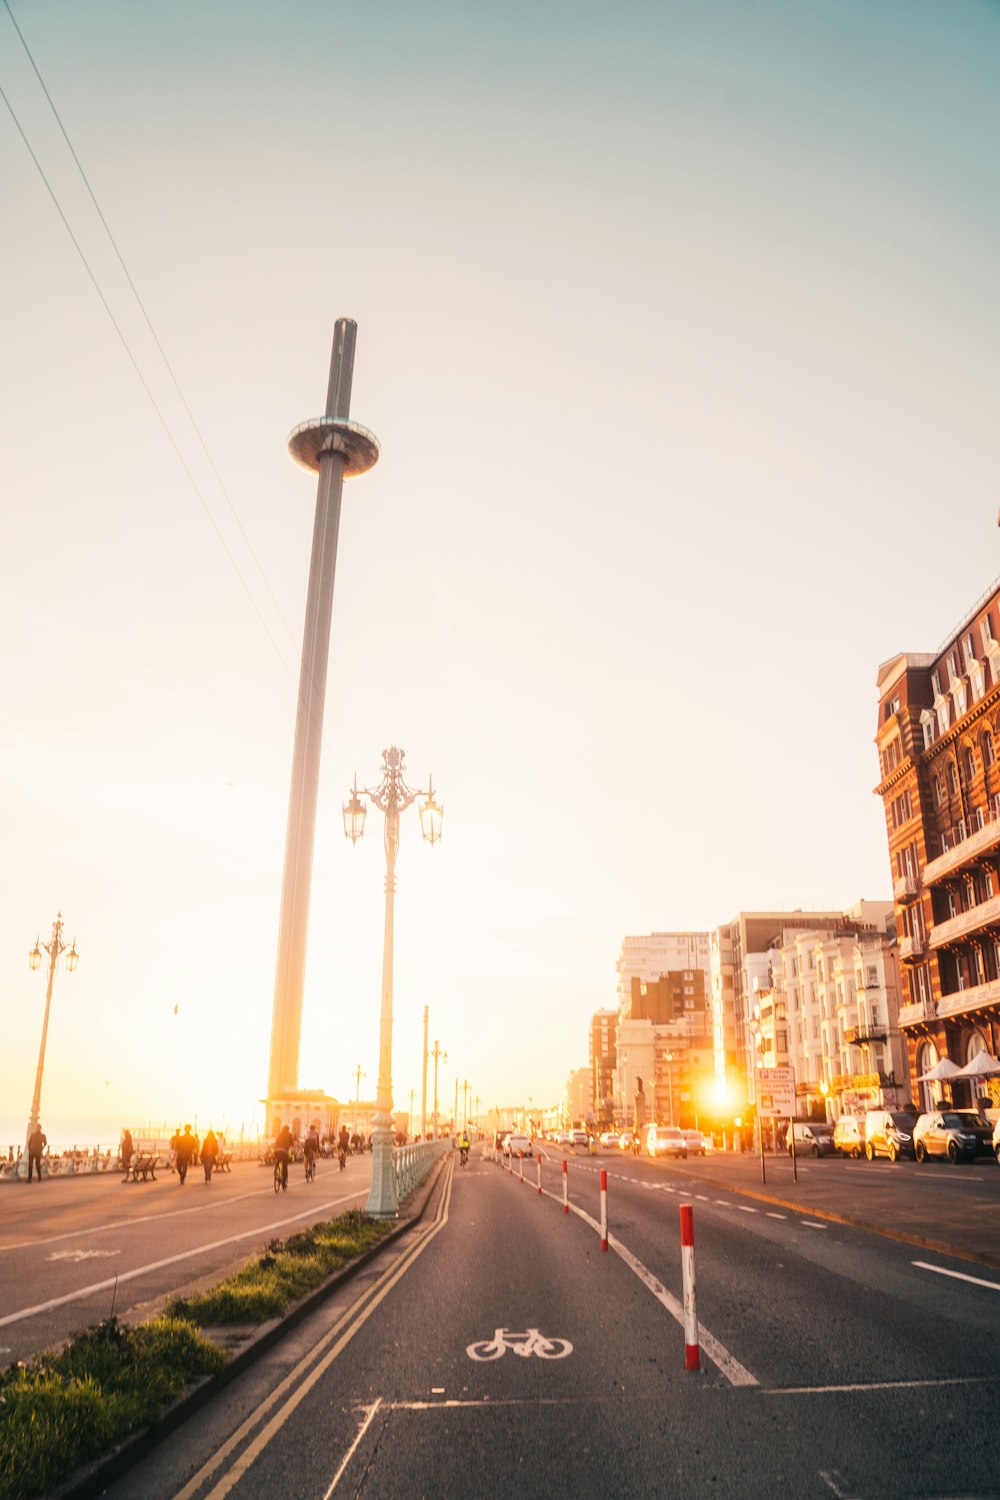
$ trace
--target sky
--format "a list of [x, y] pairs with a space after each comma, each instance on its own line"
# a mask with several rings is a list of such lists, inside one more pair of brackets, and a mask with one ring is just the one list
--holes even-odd
[[843, 906], [892, 894], [874, 742], [877, 665], [900, 650], [934, 651], [999, 572], [997, 455], [1000, 328], [1000, 4], [974, 0], [675, 0], [382, 4], [0, 0], [0, 172], [3, 178], [0, 547], [0, 1133], [22, 1129], [31, 1103], [46, 986], [26, 955], [60, 910], [81, 954], [77, 972], [56, 974], [42, 1098], [42, 1122], [197, 1120], [252, 1130], [266, 1084], [286, 811], [316, 481], [288, 459], [287, 433], [323, 409], [334, 319], [358, 321], [351, 415], [379, 436], [381, 462], [345, 487], [334, 602], [300, 1080], [344, 1099], [375, 1094], [385, 863], [377, 814], [357, 847], [344, 840], [340, 807], [352, 783], [376, 785], [383, 748], [402, 746], [411, 786], [432, 777], [445, 811], [442, 843], [423, 844], [415, 807], [403, 816], [396, 896], [394, 1095], [420, 1107], [423, 1006], [442, 1048], [441, 1097], [555, 1105], [570, 1069], [586, 1064], [589, 1015], [615, 1003], [615, 961], [625, 933], [711, 928], [743, 909]]

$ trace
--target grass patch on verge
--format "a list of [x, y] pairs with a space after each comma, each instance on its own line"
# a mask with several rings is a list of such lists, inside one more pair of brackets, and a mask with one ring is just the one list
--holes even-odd
[[114, 1317], [79, 1332], [58, 1355], [43, 1355], [0, 1371], [0, 1496], [5, 1500], [27, 1500], [44, 1494], [79, 1467], [108, 1453], [123, 1438], [155, 1417], [190, 1382], [225, 1366], [228, 1354], [199, 1331], [200, 1327], [267, 1321], [348, 1261], [379, 1242], [393, 1226], [352, 1210], [336, 1219], [269, 1243], [265, 1252], [211, 1290], [188, 1299], [174, 1299], [161, 1316], [132, 1329]]
[[381, 1240], [393, 1225], [373, 1220], [353, 1209], [333, 1221], [319, 1223], [284, 1240], [272, 1240], [264, 1253], [206, 1292], [172, 1302], [167, 1309], [171, 1315], [186, 1318], [203, 1327], [262, 1322], [281, 1313], [290, 1303], [321, 1284], [327, 1276]]
[[132, 1329], [113, 1318], [79, 1333], [59, 1355], [43, 1355], [26, 1364], [15, 1364], [0, 1373], [0, 1495], [18, 1500], [43, 1493], [75, 1468], [103, 1454], [136, 1427], [149, 1420], [191, 1380], [219, 1369], [227, 1360], [224, 1353], [186, 1321], [164, 1316]]

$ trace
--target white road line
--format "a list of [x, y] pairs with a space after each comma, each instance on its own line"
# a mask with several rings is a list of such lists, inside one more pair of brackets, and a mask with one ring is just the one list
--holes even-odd
[[326, 1209], [351, 1201], [358, 1194], [352, 1194], [323, 1203], [312, 1205], [303, 1212], [268, 1224], [258, 1226], [235, 1235], [198, 1246], [163, 1259], [120, 1273], [115, 1276], [0, 1318], [0, 1327], [21, 1321], [100, 1292], [164, 1267], [255, 1236], [262, 1236], [305, 1218], [316, 1217]]
[[382, 1398], [378, 1397], [371, 1407], [367, 1408], [367, 1414], [351, 1446], [345, 1455], [330, 1485], [324, 1495], [323, 1500], [329, 1500], [362, 1439], [380, 1407], [382, 1403]]
[[717, 1199], [712, 1201], [719, 1206], [723, 1206], [728, 1208], [733, 1207], [732, 1200], [719, 1200]]
[[979, 1286], [1000, 1292], [1000, 1282], [989, 1280], [928, 1263], [920, 1261], [911, 1262], [915, 1267], [960, 1280]]
[[787, 1219], [787, 1215], [773, 1211], [767, 1211], [766, 1216], [776, 1219], [783, 1220]]
[[742, 1204], [737, 1204], [736, 1207], [741, 1211], [749, 1213], [756, 1213], [759, 1211], [754, 1207]]
[[[685, 1314], [683, 1304], [666, 1289], [659, 1281], [627, 1248], [616, 1236], [608, 1234], [608, 1245], [647, 1287], [681, 1327], [685, 1327]], [[699, 1346], [733, 1386], [757, 1386], [759, 1382], [702, 1324], [699, 1328]], [[575, 1203], [568, 1202], [569, 1209], [599, 1234], [601, 1225]], [[543, 1188], [543, 1195], [562, 1205], [562, 1196]]]
[[820, 1394], [858, 1393], [885, 1390], [910, 1390], [981, 1384], [996, 1384], [997, 1376], [947, 1377], [933, 1379], [869, 1382], [822, 1386], [811, 1386], [780, 1388], [758, 1388], [759, 1396], [792, 1396]]
[[824, 1223], [816, 1221], [811, 1221], [803, 1219], [799, 1221], [803, 1226], [825, 1231], [828, 1229], [828, 1225]]

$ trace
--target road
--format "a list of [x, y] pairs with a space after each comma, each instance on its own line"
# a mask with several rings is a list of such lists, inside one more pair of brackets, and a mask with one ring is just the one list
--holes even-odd
[[[426, 1217], [385, 1256], [107, 1492], [121, 1500], [221, 1500], [221, 1495], [309, 1497], [629, 1496], [810, 1497], [863, 1500], [999, 1496], [1000, 1272], [798, 1209], [777, 1206], [725, 1187], [718, 1162], [697, 1167], [608, 1158], [611, 1250], [599, 1250], [598, 1161], [570, 1161], [568, 1214], [563, 1212], [560, 1162], [545, 1160], [539, 1196], [534, 1162], [526, 1164], [525, 1182], [476, 1153], [464, 1172], [448, 1157]], [[702, 1370], [685, 1371], [679, 1224], [679, 1204], [694, 1203]], [[960, 1193], [943, 1175], [914, 1191]]]
[[301, 1165], [291, 1167], [288, 1191], [275, 1197], [271, 1170], [252, 1163], [235, 1163], [231, 1173], [216, 1174], [207, 1186], [201, 1169], [190, 1170], [183, 1188], [168, 1171], [153, 1181], [124, 1184], [116, 1174], [46, 1180], [40, 1185], [9, 1181], [0, 1186], [0, 1360], [10, 1362], [62, 1341], [76, 1328], [116, 1313], [142, 1312], [171, 1292], [216, 1279], [274, 1238], [286, 1236], [306, 1222], [331, 1217], [367, 1202], [371, 1157], [351, 1157], [342, 1173], [335, 1159], [319, 1161], [315, 1182], [305, 1183]]

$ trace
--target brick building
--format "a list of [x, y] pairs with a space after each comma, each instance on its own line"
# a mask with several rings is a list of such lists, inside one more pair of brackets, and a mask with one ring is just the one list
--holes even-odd
[[[1000, 769], [995, 760], [1000, 727], [1000, 579], [935, 654], [902, 653], [881, 664], [877, 679], [879, 702], [876, 740], [882, 777], [875, 791], [883, 798], [904, 978], [899, 1022], [908, 1050], [914, 1080], [945, 1056], [961, 1067], [984, 1050], [996, 1056], [1000, 1048]], [[940, 1087], [914, 1083], [924, 1108], [940, 1095]], [[952, 1088], [955, 1103], [970, 1103], [972, 1088], [962, 1080]], [[976, 1093], [991, 1093], [996, 1104], [1000, 1089], [977, 1084]]]

